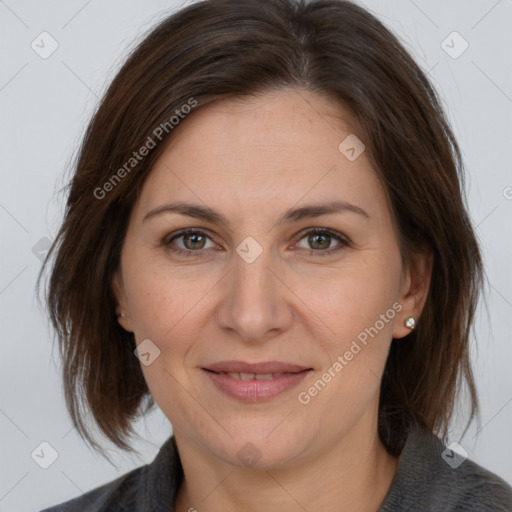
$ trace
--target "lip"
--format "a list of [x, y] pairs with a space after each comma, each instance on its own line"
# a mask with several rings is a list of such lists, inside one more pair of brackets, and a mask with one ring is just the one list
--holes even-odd
[[218, 373], [221, 372], [246, 373], [264, 374], [273, 373], [297, 373], [310, 368], [303, 366], [276, 361], [272, 361], [255, 363], [249, 363], [242, 361], [230, 360], [232, 361], [223, 361], [211, 364], [202, 368]]
[[[201, 369], [218, 390], [231, 397], [244, 402], [258, 402], [270, 399], [295, 387], [313, 370], [303, 366], [273, 361], [273, 362], [256, 363], [252, 364], [238, 361], [223, 361]], [[254, 379], [248, 380], [241, 380], [227, 374], [217, 372], [268, 374], [277, 373], [281, 374], [265, 380]]]

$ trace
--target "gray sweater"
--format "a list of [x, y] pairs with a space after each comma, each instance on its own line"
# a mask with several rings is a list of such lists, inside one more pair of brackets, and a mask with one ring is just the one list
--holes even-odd
[[[418, 427], [411, 429], [400, 455], [397, 472], [383, 504], [377, 512], [425, 511], [460, 512], [512, 511], [512, 487], [496, 475], [467, 459], [460, 464], [448, 464], [441, 455], [445, 449], [440, 439]], [[174, 437], [170, 436], [151, 463], [133, 470], [112, 481], [60, 505], [46, 509], [40, 512], [173, 512], [175, 496], [183, 478], [183, 472]], [[447, 461], [454, 457], [453, 451], [448, 453]]]

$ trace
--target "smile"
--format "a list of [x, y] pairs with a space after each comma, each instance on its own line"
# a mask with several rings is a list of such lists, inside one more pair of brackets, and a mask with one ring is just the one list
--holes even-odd
[[306, 369], [300, 371], [294, 372], [262, 373], [228, 372], [216, 372], [202, 368], [204, 372], [215, 389], [223, 394], [235, 399], [245, 402], [258, 402], [270, 399], [290, 390], [298, 385], [312, 370]]
[[218, 372], [218, 374], [227, 375], [233, 378], [238, 380], [242, 380], [246, 381], [254, 379], [261, 380], [269, 380], [273, 378], [278, 377], [286, 374], [284, 373], [273, 373], [261, 374], [247, 373], [225, 372]]

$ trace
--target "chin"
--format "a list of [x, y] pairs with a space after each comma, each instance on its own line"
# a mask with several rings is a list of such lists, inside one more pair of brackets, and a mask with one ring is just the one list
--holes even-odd
[[251, 469], [268, 470], [287, 467], [290, 463], [296, 463], [295, 459], [306, 451], [311, 444], [312, 439], [305, 433], [300, 432], [295, 426], [279, 424], [281, 420], [273, 422], [270, 428], [268, 420], [258, 426], [253, 423], [238, 422], [236, 430], [227, 428], [232, 437], [227, 434], [221, 439], [216, 447], [212, 446], [212, 452], [229, 464]]

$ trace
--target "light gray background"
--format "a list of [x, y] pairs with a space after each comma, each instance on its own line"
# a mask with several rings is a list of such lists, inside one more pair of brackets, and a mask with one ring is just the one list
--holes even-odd
[[[67, 182], [64, 175], [95, 104], [121, 64], [127, 52], [155, 23], [184, 2], [156, 0], [66, 1], [0, 0], [1, 65], [0, 70], [0, 153], [1, 157], [0, 218], [1, 233], [0, 304], [2, 334], [2, 363], [0, 377], [0, 512], [35, 511], [79, 495], [151, 460], [171, 431], [169, 423], [159, 410], [138, 425], [138, 431], [147, 442], [134, 445], [143, 452], [140, 459], [118, 452], [105, 442], [118, 465], [117, 469], [88, 449], [70, 423], [63, 400], [57, 351], [52, 354], [52, 339], [44, 312], [39, 309], [33, 292], [41, 261], [33, 251], [34, 245], [44, 252], [44, 238], [53, 239], [62, 217], [64, 197], [55, 192]], [[482, 406], [482, 427], [477, 436], [476, 426], [460, 441], [472, 459], [512, 483], [512, 381], [510, 367], [512, 359], [512, 275], [510, 268], [512, 249], [510, 222], [512, 214], [512, 65], [512, 0], [361, 0], [363, 4], [380, 17], [405, 43], [438, 88], [463, 151], [468, 171], [470, 212], [482, 245], [490, 282], [487, 309], [480, 307], [474, 361]], [[43, 30], [49, 32], [60, 47], [47, 59], [42, 59], [30, 46]], [[457, 60], [449, 56], [440, 44], [455, 30], [469, 43], [469, 47]], [[58, 452], [58, 459], [47, 469], [40, 468], [30, 455], [44, 440]], [[461, 424], [454, 423], [452, 440], [460, 440]], [[447, 40], [455, 52], [462, 46], [452, 38]]]

